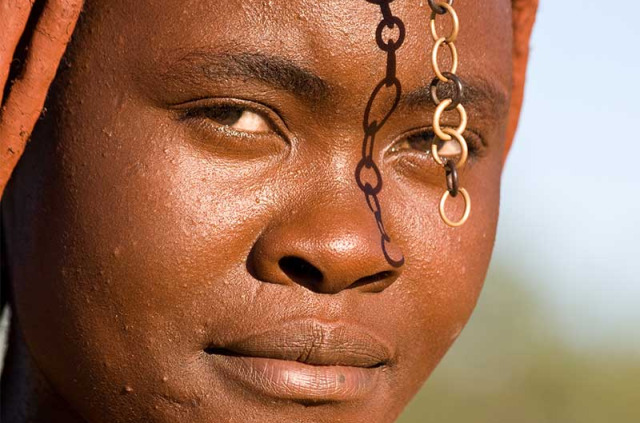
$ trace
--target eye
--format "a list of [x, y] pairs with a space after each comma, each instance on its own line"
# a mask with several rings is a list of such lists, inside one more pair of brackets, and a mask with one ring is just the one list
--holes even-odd
[[391, 152], [400, 152], [404, 150], [412, 150], [423, 151], [426, 153], [428, 153], [435, 138], [435, 134], [430, 131], [420, 131], [422, 132], [414, 133], [404, 137], [392, 147]]
[[259, 112], [250, 109], [239, 105], [216, 105], [189, 112], [192, 117], [196, 114], [208, 119], [218, 125], [242, 133], [261, 134], [273, 132], [272, 126], [267, 118]]
[[212, 153], [217, 156], [235, 160], [248, 160], [279, 156], [287, 151], [295, 137], [275, 108], [259, 102], [230, 97], [207, 97], [173, 105], [174, 116], [184, 135], [184, 139], [193, 143], [196, 147], [204, 149], [208, 154]]
[[[431, 130], [421, 130], [405, 136], [401, 139], [391, 148], [391, 152], [398, 153], [405, 151], [410, 152], [422, 152], [429, 155], [431, 154], [431, 145], [435, 142], [438, 146], [438, 151], [441, 157], [455, 157], [461, 155], [461, 149], [460, 145], [456, 140], [444, 141], [440, 140]], [[475, 135], [467, 131], [465, 135], [469, 149], [470, 154], [477, 153], [477, 141]]]

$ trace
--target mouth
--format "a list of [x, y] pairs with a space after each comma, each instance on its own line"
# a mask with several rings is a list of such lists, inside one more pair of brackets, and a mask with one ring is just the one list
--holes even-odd
[[302, 320], [293, 322], [220, 345], [210, 345], [203, 350], [227, 376], [247, 388], [272, 397], [310, 403], [353, 401], [364, 397], [376, 387], [381, 375], [391, 363], [393, 351], [384, 341], [362, 328], [351, 325], [328, 324], [313, 320]]

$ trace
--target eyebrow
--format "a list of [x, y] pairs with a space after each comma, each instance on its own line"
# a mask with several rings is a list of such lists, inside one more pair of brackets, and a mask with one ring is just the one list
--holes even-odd
[[[199, 85], [205, 84], [211, 80], [242, 78], [263, 82], [275, 88], [289, 92], [308, 103], [316, 106], [327, 101], [331, 97], [332, 87], [326, 80], [292, 60], [284, 57], [255, 52], [226, 53], [213, 50], [198, 50], [187, 52], [171, 63], [161, 77], [167, 81], [174, 83], [178, 81]], [[494, 82], [476, 76], [463, 79], [463, 104], [473, 105], [474, 109], [469, 113], [479, 113], [485, 116], [502, 116], [507, 113], [510, 101], [509, 91]], [[400, 108], [417, 109], [433, 109], [434, 105], [431, 98], [430, 85], [424, 85], [402, 95], [399, 104]], [[452, 93], [449, 84], [443, 84], [438, 94], [440, 98], [450, 98]]]
[[[463, 94], [462, 101], [463, 105], [473, 105], [477, 113], [481, 113], [491, 116], [502, 116], [508, 112], [510, 101], [510, 95], [509, 91], [492, 81], [489, 81], [481, 77], [474, 76], [463, 79]], [[431, 95], [431, 89], [430, 84], [422, 86], [403, 95], [399, 104], [409, 108], [432, 108], [434, 107]], [[442, 88], [438, 89], [438, 95], [440, 99], [452, 98], [454, 94], [450, 84], [441, 84]]]
[[162, 76], [170, 81], [174, 80], [199, 83], [202, 79], [241, 78], [258, 80], [275, 88], [290, 92], [296, 96], [308, 102], [313, 103], [323, 102], [329, 98], [331, 90], [329, 84], [322, 78], [289, 59], [282, 57], [250, 52], [237, 53], [233, 54], [208, 51], [196, 51], [187, 53], [174, 62]]

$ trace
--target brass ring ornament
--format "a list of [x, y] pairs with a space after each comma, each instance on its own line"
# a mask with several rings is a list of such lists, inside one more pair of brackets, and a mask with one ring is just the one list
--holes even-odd
[[[452, 139], [456, 140], [460, 146], [461, 150], [460, 156], [456, 163], [457, 168], [462, 168], [466, 164], [468, 157], [468, 145], [466, 141], [462, 135], [458, 131], [453, 128], [446, 127], [442, 129], [444, 133], [452, 136]], [[433, 142], [431, 145], [431, 152], [434, 159], [439, 165], [444, 167], [446, 165], [446, 161], [442, 159], [439, 153], [437, 143]], [[451, 160], [450, 158], [445, 160]]]
[[[438, 2], [437, 6], [445, 9], [447, 13], [451, 16], [452, 24], [452, 30], [448, 37], [444, 37], [447, 43], [454, 43], [457, 39], [459, 32], [459, 19], [457, 14], [451, 5], [445, 2]], [[436, 11], [432, 11], [430, 22], [430, 28], [433, 39], [436, 41], [441, 38], [437, 33], [436, 24], [436, 17], [438, 14]]]
[[[439, 212], [444, 223], [451, 227], [459, 227], [466, 223], [470, 215], [471, 207], [471, 201], [468, 193], [464, 188], [459, 187], [458, 172], [466, 163], [468, 158], [468, 146], [463, 136], [467, 126], [468, 118], [465, 108], [461, 103], [463, 87], [460, 79], [456, 74], [458, 67], [458, 53], [455, 43], [458, 37], [460, 24], [458, 16], [452, 5], [454, 1], [432, 0], [427, 0], [431, 10], [429, 24], [431, 35], [435, 43], [431, 56], [431, 64], [436, 77], [432, 80], [430, 88], [432, 99], [436, 108], [434, 112], [432, 124], [435, 135], [434, 140], [431, 145], [431, 152], [435, 161], [445, 169], [445, 177], [447, 188], [440, 201]], [[462, 195], [464, 202], [464, 211], [462, 217], [456, 221], [449, 219], [445, 210], [449, 197], [457, 197], [458, 193]], [[442, 158], [439, 153], [439, 141], [450, 142], [454, 140], [460, 145], [460, 153], [457, 159], [452, 157]], [[440, 124], [443, 111], [457, 109], [460, 119], [458, 128], [444, 127]], [[436, 26], [437, 15], [443, 16], [449, 14], [451, 21], [451, 33], [445, 37], [439, 35]], [[442, 72], [438, 61], [439, 53], [443, 44], [447, 46], [451, 55], [451, 67], [449, 72]], [[437, 95], [438, 81], [445, 83], [453, 83], [454, 90], [453, 97], [440, 100]]]
[[458, 55], [457, 50], [454, 43], [450, 42], [447, 42], [444, 37], [437, 40], [434, 46], [431, 57], [433, 70], [438, 78], [443, 82], [449, 82], [450, 80], [444, 76], [440, 69], [438, 62], [438, 54], [443, 44], [446, 44], [450, 51], [451, 56], [452, 60], [452, 64], [449, 73], [454, 74], [457, 72], [458, 64]]
[[[443, 130], [440, 122], [443, 112], [452, 104], [453, 100], [451, 99], [445, 99], [438, 105], [434, 113], [433, 130], [436, 136], [443, 141], [449, 141], [453, 139], [451, 135]], [[455, 110], [457, 110], [460, 118], [460, 123], [456, 130], [458, 134], [463, 134], [466, 129], [468, 121], [468, 117], [465, 108], [459, 103]]]
[[450, 196], [449, 190], [445, 191], [440, 201], [439, 210], [440, 215], [442, 219], [448, 226], [453, 227], [459, 227], [465, 224], [468, 219], [470, 215], [471, 209], [471, 202], [470, 197], [467, 191], [463, 188], [459, 188], [458, 191], [463, 197], [465, 206], [464, 211], [462, 217], [458, 221], [454, 221], [448, 218], [445, 209], [447, 201]]

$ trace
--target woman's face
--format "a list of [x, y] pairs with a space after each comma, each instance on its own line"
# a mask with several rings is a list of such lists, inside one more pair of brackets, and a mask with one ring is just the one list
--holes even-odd
[[[509, 0], [455, 2], [462, 26], [457, 46], [470, 123], [466, 136], [473, 154], [459, 178], [472, 197], [472, 216], [464, 228], [452, 229], [442, 222], [436, 208], [446, 187], [444, 172], [427, 152], [433, 106], [427, 91], [433, 77], [429, 57], [434, 43], [428, 31], [429, 10], [426, 1], [392, 1], [388, 7], [404, 24], [407, 37], [397, 53], [397, 75], [404, 93], [396, 110], [377, 134], [373, 155], [384, 183], [378, 196], [383, 224], [392, 241], [384, 243], [391, 257], [405, 257], [403, 266], [392, 265], [382, 252], [380, 229], [354, 174], [362, 156], [364, 111], [375, 86], [385, 77], [387, 56], [376, 44], [375, 33], [383, 15], [374, 1], [142, 1], [89, 1], [47, 110], [14, 180], [6, 210], [9, 261], [17, 316], [33, 359], [57, 392], [89, 422], [301, 422], [390, 422], [400, 413], [460, 333], [476, 303], [490, 259], [498, 211], [500, 177], [511, 80], [511, 6]], [[393, 101], [393, 90], [383, 91], [373, 104], [372, 114], [383, 115]], [[461, 198], [451, 201], [449, 212], [456, 217], [462, 212]], [[444, 120], [457, 126], [455, 111]], [[395, 37], [396, 28], [385, 30], [383, 37]]]

